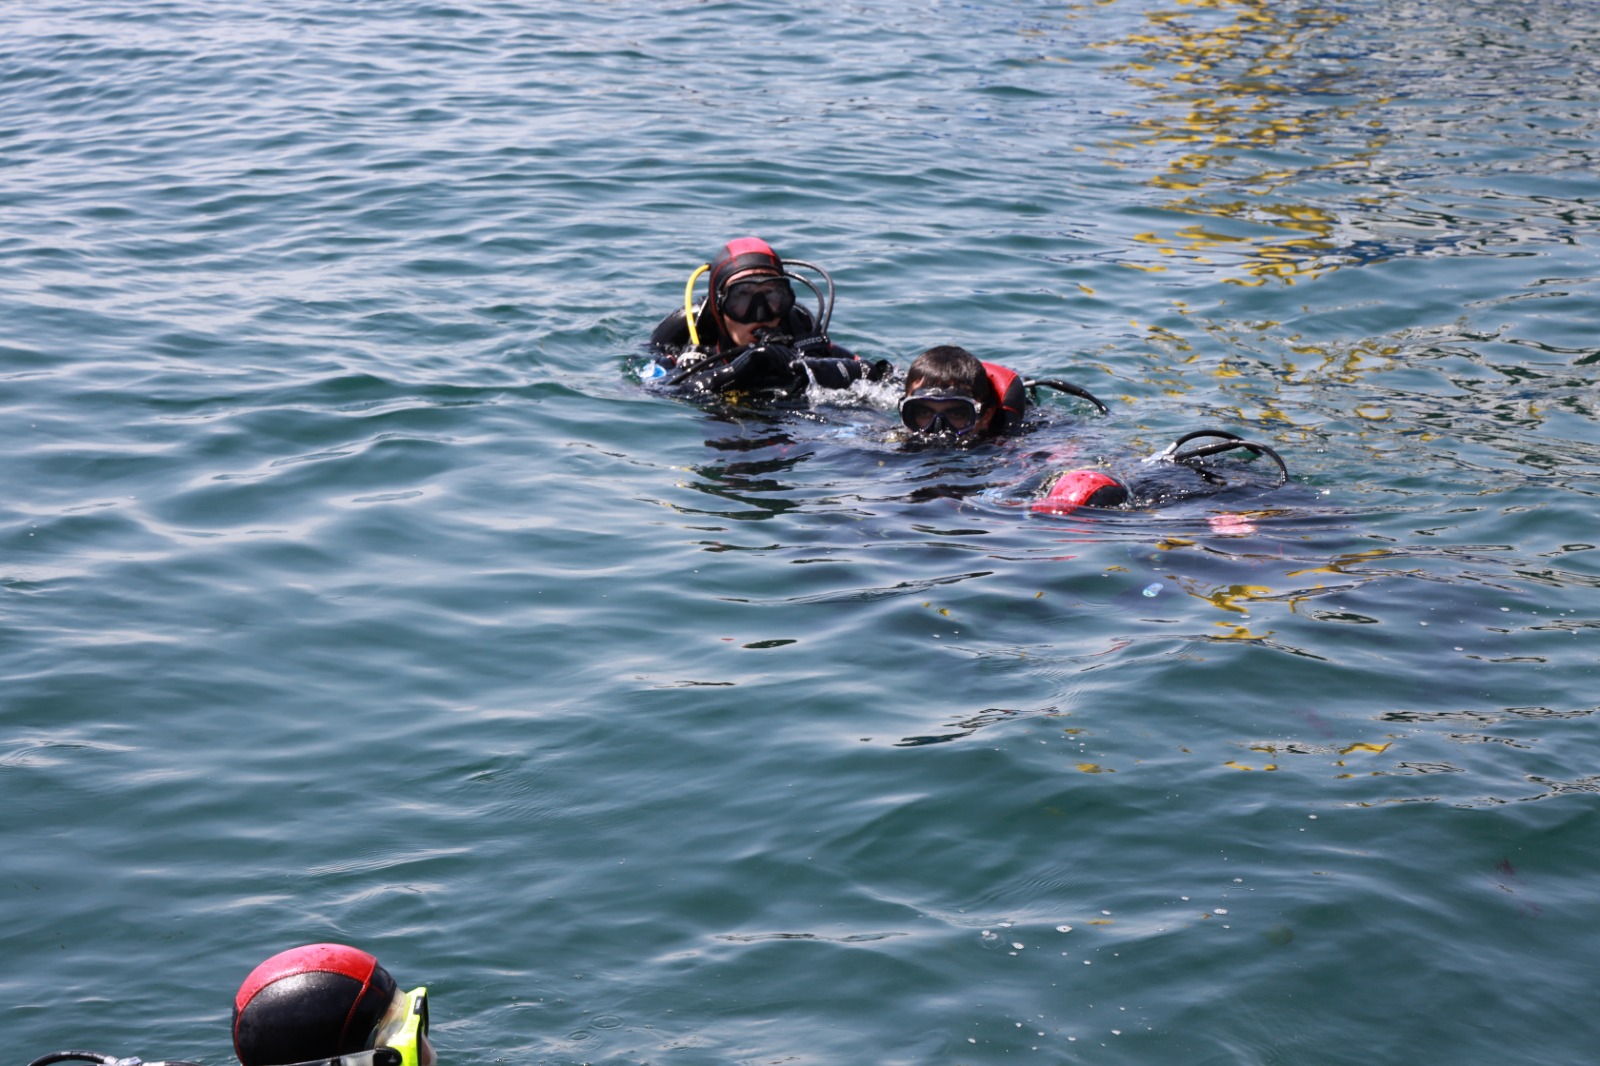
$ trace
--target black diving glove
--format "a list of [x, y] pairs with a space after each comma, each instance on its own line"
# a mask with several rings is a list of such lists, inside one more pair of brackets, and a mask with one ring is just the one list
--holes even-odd
[[788, 335], [768, 330], [758, 330], [755, 341], [736, 356], [732, 365], [740, 366], [736, 388], [779, 393], [786, 397], [792, 396], [805, 389], [805, 375], [799, 364], [799, 357]]
[[803, 391], [807, 380], [787, 336], [763, 330], [757, 340], [724, 359], [708, 359], [694, 364], [669, 379], [667, 385], [704, 393], [722, 393], [735, 391], [774, 392], [787, 396]]
[[797, 368], [807, 383], [814, 382], [818, 387], [835, 389], [846, 388], [856, 380], [880, 381], [892, 373], [892, 365], [886, 360], [869, 363], [853, 358], [829, 357], [810, 357], [798, 360]]
[[818, 333], [801, 338], [793, 344], [802, 366], [810, 371], [809, 376], [817, 385], [826, 388], [844, 388], [854, 381], [864, 379], [871, 382], [886, 380], [892, 376], [894, 368], [888, 360], [879, 360], [870, 363], [863, 361], [848, 353], [841, 356], [827, 335]]
[[755, 392], [786, 399], [800, 398], [813, 383], [822, 388], [841, 389], [858, 380], [881, 381], [893, 375], [893, 366], [886, 359], [868, 363], [855, 358], [828, 355], [833, 349], [826, 337], [815, 335], [797, 341], [775, 330], [759, 330], [754, 342], [724, 359], [708, 358], [681, 368], [667, 380], [666, 385], [702, 393]]

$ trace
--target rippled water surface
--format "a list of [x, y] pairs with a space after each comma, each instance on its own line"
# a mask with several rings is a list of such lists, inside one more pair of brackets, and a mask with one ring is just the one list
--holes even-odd
[[[231, 992], [256, 961], [298, 941], [350, 940], [433, 993], [434, 1038], [446, 1063], [1575, 1063], [1592, 1059], [1600, 743], [1596, 741], [1600, 311], [1600, 8], [1586, 0], [1240, 0], [858, 4], [807, 10], [754, 2], [43, 1], [0, 8], [0, 405], [11, 445], [0, 471], [0, 787], [6, 924], [0, 1019], [18, 1062], [65, 1046], [227, 1064]], [[1033, 434], [964, 452], [903, 449], [881, 389], [783, 412], [703, 408], [640, 388], [641, 342], [718, 243], [750, 232], [835, 274], [837, 341], [900, 366], [929, 344], [959, 342], [1032, 378], [1067, 377], [1109, 401], [1108, 417], [1046, 392]], [[1139, 459], [1201, 425], [1241, 432], [1281, 451], [1293, 480], [1140, 511], [1041, 516], [1023, 506], [1064, 463], [1140, 473]]]

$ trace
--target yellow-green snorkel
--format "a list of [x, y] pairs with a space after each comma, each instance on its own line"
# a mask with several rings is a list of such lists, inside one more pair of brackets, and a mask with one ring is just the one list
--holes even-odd
[[428, 1028], [427, 987], [419, 987], [401, 995], [396, 996], [376, 1029], [373, 1047], [389, 1047], [400, 1054], [403, 1066], [421, 1066], [420, 1049], [421, 1041]]
[[685, 289], [684, 306], [689, 338], [692, 345], [696, 346], [700, 343], [697, 330], [693, 305], [693, 290], [698, 277], [711, 269], [711, 265], [707, 263], [702, 265], [691, 274]]

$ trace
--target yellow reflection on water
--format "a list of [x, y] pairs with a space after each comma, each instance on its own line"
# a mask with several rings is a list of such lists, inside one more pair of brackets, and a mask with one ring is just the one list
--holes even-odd
[[[1162, 206], [1206, 221], [1140, 234], [1135, 239], [1164, 257], [1202, 263], [1221, 252], [1235, 265], [1222, 280], [1236, 285], [1293, 284], [1315, 278], [1341, 265], [1336, 233], [1340, 218], [1329, 208], [1294, 197], [1293, 183], [1328, 172], [1365, 167], [1384, 139], [1369, 112], [1383, 101], [1337, 99], [1331, 71], [1313, 49], [1315, 42], [1347, 16], [1315, 5], [1274, 0], [1177, 0], [1173, 9], [1146, 12], [1144, 27], [1100, 48], [1136, 48], [1139, 57], [1120, 65], [1130, 83], [1149, 92], [1148, 113], [1134, 123], [1138, 135], [1103, 146], [1112, 160], [1162, 147], [1180, 147], [1147, 182], [1176, 195]], [[1306, 138], [1330, 128], [1355, 136], [1346, 156], [1329, 158], [1321, 141], [1315, 159], [1304, 152]], [[1125, 263], [1139, 270], [1166, 270], [1165, 263], [1145, 261]]]

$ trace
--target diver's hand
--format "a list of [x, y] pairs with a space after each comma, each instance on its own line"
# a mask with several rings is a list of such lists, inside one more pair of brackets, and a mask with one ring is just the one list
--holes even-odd
[[775, 342], [756, 342], [721, 358], [706, 358], [682, 368], [665, 383], [669, 386], [685, 388], [699, 393], [758, 392], [776, 391], [788, 396], [804, 390], [806, 378], [803, 369], [799, 368], [793, 349]]
[[796, 362], [796, 370], [807, 380], [823, 388], [844, 389], [857, 380], [880, 381], [889, 377], [893, 371], [892, 365], [886, 359], [870, 363], [854, 358], [812, 356], [799, 358]]
[[797, 347], [792, 336], [774, 328], [761, 328], [754, 331], [753, 336], [754, 340], [752, 346], [773, 345], [792, 349]]
[[777, 391], [789, 397], [803, 391], [807, 380], [801, 361], [792, 347], [778, 339], [781, 335], [760, 337], [757, 342], [749, 346], [734, 359], [732, 364], [738, 367], [738, 384], [734, 387]]

